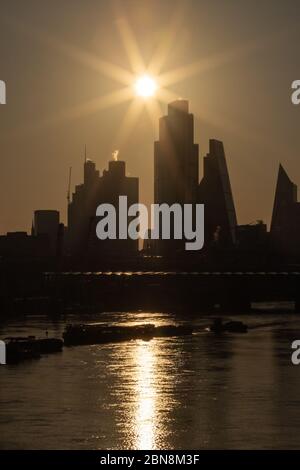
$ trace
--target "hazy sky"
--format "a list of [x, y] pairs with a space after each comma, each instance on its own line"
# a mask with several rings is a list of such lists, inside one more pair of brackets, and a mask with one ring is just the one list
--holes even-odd
[[[118, 2], [110, 0], [0, 0], [0, 78], [7, 84], [7, 105], [0, 105], [0, 232], [30, 229], [33, 209], [59, 209], [64, 223], [66, 219], [66, 200], [69, 166], [73, 167], [72, 187], [82, 181], [84, 149], [86, 143], [88, 156], [103, 170], [115, 149], [120, 149], [120, 159], [126, 160], [127, 170], [131, 175], [140, 177], [141, 202], [151, 203], [153, 192], [153, 143], [157, 135], [157, 115], [154, 127], [145, 108], [125, 140], [121, 130], [130, 101], [108, 106], [107, 96], [125, 87], [118, 80], [119, 69], [114, 70], [112, 78], [107, 62], [133, 72], [121, 32], [130, 27], [146, 66], [171, 36], [171, 41], [160, 74], [179, 68], [190, 73], [174, 74], [175, 81], [167, 87], [176, 96], [188, 99], [195, 118], [195, 139], [200, 148], [200, 167], [202, 173], [202, 157], [208, 151], [208, 138], [216, 138], [224, 141], [239, 224], [259, 219], [270, 220], [278, 165], [281, 161], [293, 181], [300, 184], [300, 106], [293, 106], [290, 98], [292, 81], [300, 78], [300, 0], [206, 0], [123, 0]], [[170, 31], [176, 31], [173, 38]]]

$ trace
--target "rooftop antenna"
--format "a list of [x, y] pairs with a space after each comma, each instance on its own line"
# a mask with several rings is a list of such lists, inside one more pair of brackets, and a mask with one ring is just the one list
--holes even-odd
[[71, 184], [72, 168], [71, 166], [69, 169], [69, 176], [68, 187], [67, 196], [68, 206], [70, 203], [70, 198]]
[[87, 160], [87, 148], [85, 143], [85, 153], [84, 151], [85, 159], [85, 164]]

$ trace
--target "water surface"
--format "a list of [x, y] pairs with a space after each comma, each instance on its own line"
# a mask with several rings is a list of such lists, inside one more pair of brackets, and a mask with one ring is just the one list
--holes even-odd
[[[20, 364], [0, 367], [0, 449], [139, 449], [282, 448], [300, 448], [300, 368], [291, 364], [291, 341], [300, 338], [300, 321], [296, 315], [253, 315], [240, 317], [250, 325], [284, 320], [287, 324], [254, 329], [243, 335], [231, 334], [217, 336], [203, 331], [210, 318], [194, 316], [187, 320], [200, 330], [192, 336], [172, 338], [156, 338], [149, 341], [136, 340], [122, 343], [65, 348], [63, 352]], [[101, 321], [114, 320], [127, 323], [153, 322], [158, 325], [175, 321], [184, 323], [184, 319], [157, 313], [158, 314], [140, 313], [101, 314], [88, 317], [62, 319], [54, 322], [43, 316], [8, 322], [0, 326], [0, 336], [31, 334], [44, 335], [47, 328], [50, 336], [60, 337], [67, 321]]]

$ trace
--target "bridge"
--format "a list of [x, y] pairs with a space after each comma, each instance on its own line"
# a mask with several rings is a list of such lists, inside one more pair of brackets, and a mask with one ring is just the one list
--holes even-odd
[[294, 301], [296, 310], [300, 308], [300, 272], [296, 271], [263, 271], [259, 272], [243, 271], [209, 271], [205, 272], [161, 271], [106, 271], [102, 272], [75, 272], [45, 273], [46, 286], [50, 295], [58, 295], [67, 303], [72, 301], [89, 305], [98, 305], [104, 309], [167, 309], [184, 309], [192, 311], [213, 308], [217, 305], [224, 310], [238, 310], [249, 309], [252, 302], [275, 301]]

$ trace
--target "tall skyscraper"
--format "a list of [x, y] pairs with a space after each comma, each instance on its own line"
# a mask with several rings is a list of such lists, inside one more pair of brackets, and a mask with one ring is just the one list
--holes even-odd
[[155, 142], [154, 157], [154, 195], [155, 203], [166, 203], [170, 204], [177, 203], [194, 203], [196, 200], [198, 180], [198, 145], [194, 143], [194, 119], [193, 114], [189, 113], [188, 101], [184, 100], [178, 100], [168, 104], [168, 115], [159, 119], [159, 140]]
[[96, 212], [97, 203], [100, 180], [99, 171], [96, 170], [95, 163], [89, 159], [85, 159], [84, 166], [84, 184], [76, 185], [75, 190], [72, 196], [72, 200], [68, 206], [68, 229], [67, 234], [69, 250], [73, 253], [84, 252], [87, 248], [87, 242], [91, 217], [94, 217]]
[[234, 203], [223, 144], [221, 141], [211, 139], [209, 142], [209, 152], [204, 158], [203, 177], [199, 185], [198, 202], [204, 204], [205, 208], [205, 241], [206, 245], [214, 242], [222, 246], [229, 246], [235, 243], [237, 221]]
[[288, 255], [300, 255], [300, 203], [297, 202], [297, 186], [292, 182], [280, 163], [278, 175], [273, 210], [270, 230], [271, 244], [273, 250], [278, 253]]
[[[184, 100], [176, 100], [168, 105], [168, 114], [159, 119], [159, 140], [155, 142], [154, 151], [154, 199], [156, 204], [161, 204], [166, 203], [170, 205], [176, 203], [181, 205], [186, 204], [195, 204], [197, 199], [198, 175], [199, 168], [198, 157], [198, 145], [194, 143], [194, 119], [193, 114], [189, 113], [188, 101]], [[171, 240], [159, 240], [155, 243], [156, 251], [162, 254], [173, 254], [184, 249], [185, 240], [174, 240], [174, 225], [171, 218]]]
[[292, 182], [281, 164], [279, 166], [277, 182], [272, 216], [271, 227], [271, 232], [275, 233], [281, 229], [282, 223], [285, 217], [285, 213], [288, 208], [295, 203], [297, 203], [297, 186]]

